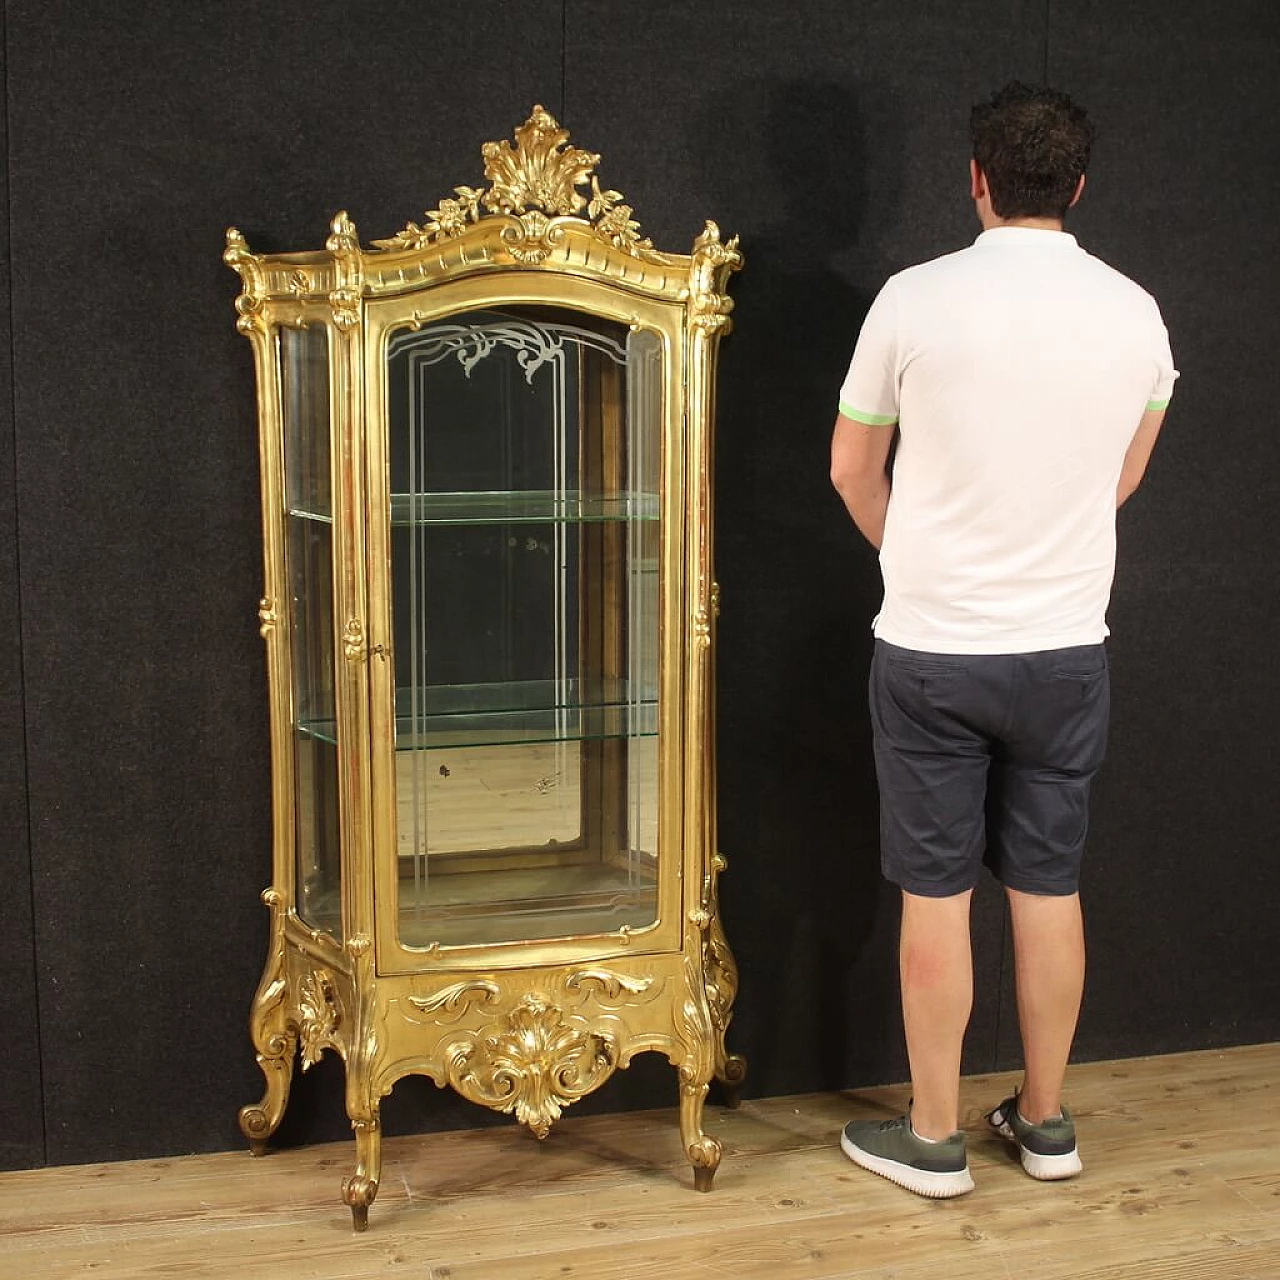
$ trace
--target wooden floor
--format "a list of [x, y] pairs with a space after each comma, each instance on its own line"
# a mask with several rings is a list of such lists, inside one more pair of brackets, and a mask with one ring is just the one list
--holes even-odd
[[712, 1194], [696, 1194], [679, 1151], [674, 1111], [563, 1119], [543, 1145], [517, 1127], [389, 1140], [368, 1233], [356, 1235], [337, 1192], [354, 1154], [349, 1144], [280, 1152], [258, 1160], [241, 1153], [0, 1174], [0, 1275], [7, 1280], [136, 1280], [183, 1277], [463, 1280], [728, 1280], [873, 1280], [1280, 1280], [1280, 1045], [1075, 1067], [1069, 1079], [1086, 1170], [1075, 1182], [1042, 1185], [1027, 1178], [1000, 1142], [981, 1135], [981, 1112], [1004, 1096], [1010, 1077], [967, 1079], [963, 1099], [976, 1192], [957, 1201], [926, 1202], [852, 1166], [837, 1149], [837, 1131], [848, 1118], [897, 1115], [907, 1098], [903, 1087], [744, 1102], [737, 1113], [708, 1108], [708, 1126], [726, 1151]]

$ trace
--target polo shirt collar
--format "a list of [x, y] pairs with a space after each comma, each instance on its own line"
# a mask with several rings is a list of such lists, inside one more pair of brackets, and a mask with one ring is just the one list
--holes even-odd
[[1027, 246], [1032, 247], [1079, 248], [1074, 235], [1062, 231], [1020, 226], [999, 226], [983, 231], [976, 239], [975, 246], [984, 247]]

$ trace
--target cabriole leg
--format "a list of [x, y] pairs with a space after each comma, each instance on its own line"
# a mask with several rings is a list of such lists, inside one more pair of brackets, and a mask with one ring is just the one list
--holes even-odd
[[709, 1192], [721, 1157], [721, 1145], [717, 1140], [705, 1134], [702, 1129], [703, 1109], [709, 1086], [708, 1080], [696, 1069], [685, 1066], [680, 1070], [681, 1088], [680, 1123], [681, 1137], [686, 1153], [693, 1167], [695, 1190]]
[[239, 1113], [240, 1128], [249, 1142], [251, 1155], [258, 1156], [266, 1155], [268, 1140], [281, 1123], [289, 1095], [296, 1049], [296, 1036], [281, 1035], [273, 1038], [271, 1045], [275, 1052], [259, 1052], [257, 1060], [266, 1080], [266, 1090], [260, 1104], [243, 1107]]
[[353, 1119], [352, 1125], [356, 1140], [357, 1162], [355, 1172], [343, 1182], [343, 1200], [351, 1207], [353, 1228], [357, 1232], [366, 1231], [368, 1224], [368, 1209], [377, 1194], [381, 1159], [380, 1122], [376, 1106], [369, 1118]]
[[265, 1155], [267, 1140], [280, 1124], [288, 1099], [298, 1041], [288, 1015], [288, 987], [283, 897], [276, 888], [268, 888], [261, 897], [271, 912], [271, 948], [250, 1014], [250, 1035], [257, 1051], [257, 1060], [266, 1080], [266, 1090], [260, 1104], [241, 1108], [239, 1123], [254, 1156]]

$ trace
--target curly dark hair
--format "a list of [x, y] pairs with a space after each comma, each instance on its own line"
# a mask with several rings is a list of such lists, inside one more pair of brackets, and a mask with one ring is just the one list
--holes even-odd
[[1001, 218], [1035, 217], [1063, 219], [1088, 164], [1095, 131], [1084, 110], [1067, 95], [1047, 87], [1032, 87], [1015, 80], [972, 109], [970, 123], [974, 157], [986, 177], [994, 212]]

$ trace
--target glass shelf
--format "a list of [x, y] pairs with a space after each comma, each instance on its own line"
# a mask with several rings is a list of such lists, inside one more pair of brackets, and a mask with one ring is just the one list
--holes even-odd
[[[576, 524], [638, 521], [650, 522], [659, 520], [659, 500], [656, 494], [583, 495], [577, 492], [556, 493], [552, 491], [518, 491], [514, 492], [391, 494], [392, 527], [455, 526], [522, 524]], [[331, 514], [291, 507], [287, 513], [293, 517], [331, 525], [334, 519]]]
[[[455, 526], [522, 524], [572, 524], [658, 521], [659, 517], [659, 496], [653, 493], [595, 494], [526, 490], [510, 492], [480, 492], [391, 494], [392, 527]], [[291, 506], [289, 516], [327, 524], [334, 522], [331, 514]]]
[[584, 493], [577, 491], [553, 491], [520, 490], [508, 492], [442, 492], [391, 495], [392, 526], [461, 525], [528, 523], [601, 523], [635, 521], [656, 521], [659, 516], [658, 494], [649, 493]]
[[331, 526], [334, 522], [331, 514], [294, 508], [290, 507], [287, 514], [292, 517]]
[[[407, 707], [413, 701], [410, 691], [398, 690], [395, 747], [399, 751], [554, 742], [583, 741], [656, 736], [659, 727], [656, 689], [628, 692], [627, 681], [597, 681], [585, 689], [579, 681], [533, 681], [432, 687], [418, 691], [420, 707], [415, 716]], [[334, 720], [314, 720], [298, 725], [303, 734], [327, 742], [334, 742]]]
[[[641, 930], [655, 921], [654, 870], [629, 876], [621, 869], [579, 867], [544, 873], [528, 872], [501, 880], [477, 874], [436, 874], [428, 885], [401, 879], [401, 941], [408, 947], [484, 945], [512, 941], [535, 941], [615, 933], [623, 926]], [[321, 905], [336, 919], [341, 905], [334, 894]]]

